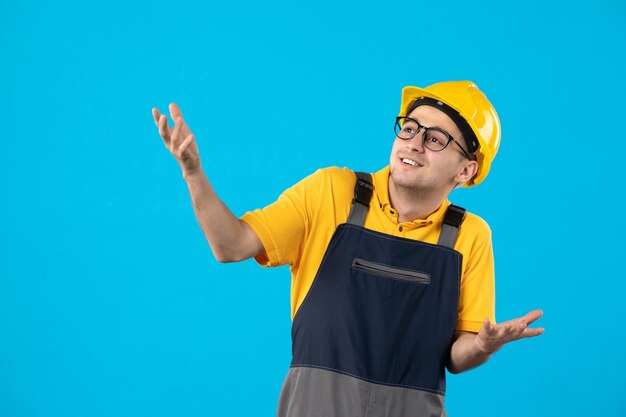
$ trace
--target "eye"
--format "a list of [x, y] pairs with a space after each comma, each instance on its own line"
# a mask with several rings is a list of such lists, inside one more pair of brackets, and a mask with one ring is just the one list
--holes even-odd
[[402, 131], [406, 133], [414, 134], [418, 131], [418, 127], [415, 123], [415, 122], [407, 120], [402, 126]]
[[427, 136], [425, 144], [426, 146], [435, 151], [439, 151], [445, 148], [448, 142], [448, 138], [446, 134], [438, 130], [432, 129], [427, 130]]

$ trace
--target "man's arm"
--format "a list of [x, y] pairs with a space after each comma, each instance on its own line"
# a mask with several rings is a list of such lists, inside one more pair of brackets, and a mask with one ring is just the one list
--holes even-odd
[[476, 333], [461, 331], [457, 331], [454, 336], [449, 359], [447, 365], [448, 370], [454, 374], [463, 372], [483, 364], [488, 361], [491, 356], [505, 344], [523, 338], [533, 337], [543, 333], [544, 328], [529, 328], [528, 326], [543, 315], [542, 310], [534, 310], [520, 318], [497, 324], [491, 324], [488, 319], [484, 322], [482, 328]]
[[170, 113], [175, 123], [174, 129], [167, 125], [167, 116], [160, 114], [156, 107], [152, 111], [156, 125], [167, 149], [173, 154], [180, 166], [191, 196], [194, 210], [197, 219], [210, 246], [216, 259], [220, 262], [232, 262], [244, 260], [257, 255], [264, 250], [263, 245], [254, 231], [244, 222], [235, 217], [225, 204], [218, 197], [201, 167], [199, 153], [195, 138], [184, 121], [182, 114], [176, 104], [171, 103], [169, 107]]
[[196, 217], [210, 246], [216, 259], [220, 262], [238, 262], [256, 256], [264, 250], [262, 243], [251, 227], [246, 223], [236, 218], [224, 203], [219, 199], [201, 168], [191, 173], [182, 173], [187, 184], [191, 197]]

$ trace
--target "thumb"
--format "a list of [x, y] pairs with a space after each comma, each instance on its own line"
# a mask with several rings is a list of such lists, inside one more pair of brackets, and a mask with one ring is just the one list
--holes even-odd
[[494, 326], [491, 323], [489, 319], [486, 319], [483, 324], [483, 328], [484, 328], [486, 333], [489, 335], [493, 334], [494, 330]]

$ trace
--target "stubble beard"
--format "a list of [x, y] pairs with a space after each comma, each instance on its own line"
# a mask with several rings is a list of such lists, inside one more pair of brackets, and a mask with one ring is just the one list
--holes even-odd
[[421, 175], [412, 176], [409, 172], [402, 172], [398, 173], [393, 167], [390, 167], [390, 177], [396, 192], [412, 200], [428, 200], [434, 197], [438, 198], [443, 195], [445, 198], [454, 188], [454, 184], [445, 184], [435, 181], [431, 178], [426, 178]]
[[420, 199], [432, 193], [433, 189], [424, 183], [422, 177], [414, 178], [410, 178], [409, 175], [402, 175], [397, 173], [395, 169], [390, 169], [390, 175], [395, 191], [413, 199]]

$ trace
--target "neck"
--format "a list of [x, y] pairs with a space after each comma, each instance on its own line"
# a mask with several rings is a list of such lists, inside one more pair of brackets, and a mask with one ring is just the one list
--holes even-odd
[[390, 178], [389, 181], [389, 197], [391, 205], [398, 212], [398, 222], [408, 222], [420, 219], [425, 219], [439, 208], [445, 199], [448, 193], [437, 192], [433, 190], [417, 190], [396, 186]]

